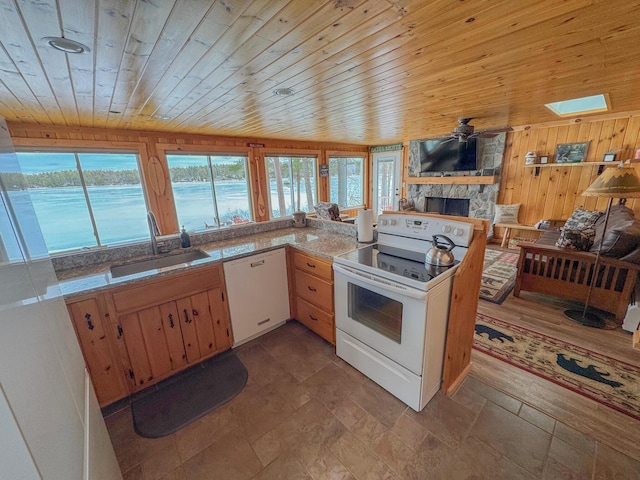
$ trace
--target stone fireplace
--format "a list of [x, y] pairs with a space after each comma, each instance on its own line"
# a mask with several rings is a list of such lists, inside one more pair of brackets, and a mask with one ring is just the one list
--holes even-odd
[[466, 184], [450, 183], [450, 176], [465, 176], [460, 172], [447, 173], [445, 177], [437, 173], [422, 174], [423, 176], [442, 177], [444, 183], [428, 184], [412, 184], [410, 178], [420, 176], [419, 145], [418, 141], [411, 141], [409, 155], [409, 178], [407, 192], [407, 199], [413, 201], [417, 210], [423, 212], [427, 211], [427, 198], [453, 199], [464, 199], [469, 203], [467, 216], [492, 220], [495, 214], [495, 206], [499, 189], [502, 161], [505, 148], [505, 132], [491, 138], [479, 138], [478, 145], [479, 164], [481, 168], [478, 172], [471, 172], [479, 176], [495, 176], [495, 183], [489, 184]]

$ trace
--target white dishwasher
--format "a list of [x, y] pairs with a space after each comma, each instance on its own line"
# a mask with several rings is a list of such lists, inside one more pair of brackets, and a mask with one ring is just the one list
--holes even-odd
[[268, 331], [281, 325], [290, 318], [288, 285], [286, 263], [285, 248], [280, 249], [223, 263], [234, 342], [234, 347], [253, 339]]

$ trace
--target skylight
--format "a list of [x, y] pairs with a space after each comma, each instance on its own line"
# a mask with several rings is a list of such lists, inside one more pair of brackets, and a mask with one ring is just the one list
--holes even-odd
[[544, 105], [557, 115], [562, 117], [582, 114], [602, 112], [608, 111], [609, 109], [607, 98], [604, 94], [600, 94], [592, 96], [579, 98], [551, 103]]

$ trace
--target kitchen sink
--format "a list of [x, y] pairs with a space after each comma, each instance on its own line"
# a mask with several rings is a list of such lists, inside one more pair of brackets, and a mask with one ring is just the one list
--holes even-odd
[[155, 257], [143, 260], [114, 265], [111, 266], [111, 274], [113, 278], [117, 278], [156, 269], [178, 265], [210, 257], [207, 253], [201, 250], [196, 249], [181, 253]]

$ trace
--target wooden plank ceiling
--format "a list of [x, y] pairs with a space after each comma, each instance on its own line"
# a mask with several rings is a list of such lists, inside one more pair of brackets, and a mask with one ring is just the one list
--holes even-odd
[[[542, 104], [600, 93], [608, 93], [613, 113], [640, 111], [640, 65], [636, 46], [640, 44], [640, 3], [628, 0], [429, 0], [37, 0], [0, 0], [0, 115], [12, 122], [193, 133], [264, 138], [282, 138], [366, 144], [383, 144], [450, 133], [459, 117], [475, 117], [471, 123], [478, 129], [524, 125], [558, 120]], [[62, 36], [82, 42], [92, 49], [89, 54], [73, 55], [53, 50], [40, 39], [46, 36]], [[275, 96], [274, 88], [293, 88], [294, 96]]]

